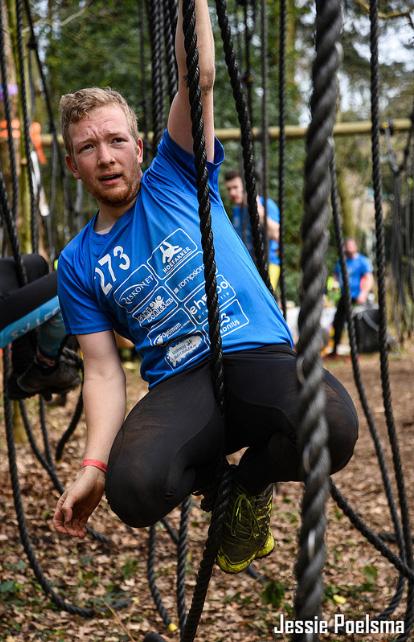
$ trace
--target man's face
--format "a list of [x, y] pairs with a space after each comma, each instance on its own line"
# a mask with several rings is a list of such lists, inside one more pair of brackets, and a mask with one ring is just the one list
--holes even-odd
[[232, 204], [237, 205], [242, 205], [244, 201], [244, 188], [242, 180], [239, 176], [225, 182], [229, 198]]
[[350, 239], [346, 241], [345, 246], [345, 254], [348, 258], [352, 258], [356, 255], [358, 250], [356, 242], [352, 239]]
[[141, 178], [142, 146], [142, 140], [135, 141], [130, 133], [126, 117], [121, 107], [114, 104], [93, 109], [85, 118], [78, 122], [70, 124], [69, 131], [72, 143], [72, 154], [66, 157], [67, 164], [76, 179], [81, 179], [87, 190], [95, 197], [99, 204], [123, 209], [133, 202], [137, 194]]

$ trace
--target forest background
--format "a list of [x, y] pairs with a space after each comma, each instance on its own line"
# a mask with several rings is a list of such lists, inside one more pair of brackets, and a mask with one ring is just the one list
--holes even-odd
[[[141, 127], [151, 128], [151, 51], [144, 1], [126, 0], [120, 3], [114, 0], [30, 0], [35, 32], [57, 123], [59, 96], [85, 86], [110, 86], [123, 94], [135, 109]], [[410, 14], [408, 1], [380, 1], [380, 104], [381, 120], [408, 118], [412, 110], [414, 91], [414, 18]], [[362, 0], [344, 0], [343, 57], [337, 115], [337, 121], [357, 121], [370, 119], [369, 22], [366, 3]], [[303, 0], [287, 0], [286, 63], [286, 125], [296, 125], [309, 123], [308, 105], [311, 89], [311, 67], [314, 54], [314, 3]], [[356, 235], [363, 251], [372, 252], [372, 218], [361, 217], [361, 209], [372, 200], [369, 136], [351, 136], [336, 139], [338, 183], [345, 224], [345, 235]], [[299, 287], [300, 225], [303, 214], [303, 186], [305, 142], [301, 140], [287, 140], [286, 161], [285, 243], [287, 298], [297, 302]], [[242, 3], [230, 0], [228, 6], [242, 76], [250, 80], [253, 125], [260, 128], [262, 116], [261, 40], [259, 3], [247, 0], [247, 24]], [[215, 111], [217, 128], [230, 128], [238, 126], [213, 3], [210, 2], [216, 45]], [[268, 122], [271, 127], [278, 124], [279, 1], [268, 0], [267, 5], [269, 35], [267, 104]], [[27, 68], [30, 72], [31, 119], [41, 122], [44, 134], [48, 131], [48, 120], [38, 72], [31, 52], [27, 60]], [[278, 200], [278, 142], [272, 140], [269, 150], [269, 180], [268, 195]], [[69, 222], [70, 234], [76, 233], [94, 211], [95, 205], [86, 194], [82, 197], [78, 220]], [[241, 154], [239, 141], [229, 141], [225, 143], [226, 158], [224, 170], [240, 166]], [[384, 143], [382, 156], [384, 201], [392, 200], [392, 178]], [[53, 222], [59, 250], [69, 240], [67, 227], [58, 212]], [[406, 135], [394, 134], [393, 144], [398, 155], [404, 147]], [[327, 268], [332, 268], [337, 253], [332, 233]], [[52, 189], [50, 171], [46, 167], [42, 176], [47, 195]], [[251, 61], [251, 75], [246, 74], [246, 23]], [[256, 142], [256, 164], [259, 174], [262, 168], [260, 143]], [[12, 2], [8, 0], [11, 42], [15, 36], [13, 32]], [[23, 34], [27, 45], [30, 30], [26, 27]], [[222, 194], [229, 211], [225, 190], [223, 184]], [[70, 189], [76, 199], [75, 186], [73, 182]], [[63, 195], [58, 201], [63, 209]]]

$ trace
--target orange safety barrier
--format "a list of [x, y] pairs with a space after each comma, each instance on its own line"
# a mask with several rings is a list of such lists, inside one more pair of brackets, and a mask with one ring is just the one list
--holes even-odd
[[[30, 126], [29, 131], [32, 143], [37, 154], [40, 164], [44, 165], [48, 163], [42, 147], [41, 130], [41, 125], [39, 122], [33, 121]], [[12, 135], [13, 139], [20, 139], [20, 123], [19, 119], [12, 119], [11, 123], [12, 127]], [[7, 120], [0, 120], [0, 140], [7, 140], [8, 136], [7, 127]]]

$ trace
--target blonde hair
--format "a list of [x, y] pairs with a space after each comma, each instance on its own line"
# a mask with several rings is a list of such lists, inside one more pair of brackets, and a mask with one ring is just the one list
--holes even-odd
[[84, 88], [74, 92], [62, 96], [60, 102], [61, 125], [64, 144], [68, 154], [72, 155], [73, 150], [72, 143], [69, 133], [69, 126], [73, 123], [77, 123], [87, 116], [92, 110], [109, 105], [116, 105], [120, 107], [125, 114], [130, 132], [135, 142], [139, 136], [138, 131], [137, 118], [135, 113], [121, 94], [114, 90], [108, 87], [105, 88], [93, 87], [91, 88]]

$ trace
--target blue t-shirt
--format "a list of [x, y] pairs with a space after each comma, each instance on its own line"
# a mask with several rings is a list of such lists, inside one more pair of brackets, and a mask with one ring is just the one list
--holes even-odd
[[[356, 254], [355, 258], [346, 258], [346, 264], [349, 280], [351, 299], [357, 299], [361, 291], [361, 279], [367, 274], [373, 272], [371, 261], [365, 256], [361, 254]], [[337, 261], [334, 270], [334, 272], [338, 279], [342, 290], [343, 288], [343, 281], [339, 261]]]
[[[206, 359], [210, 349], [202, 252], [193, 156], [178, 146], [166, 131], [150, 168], [144, 173], [135, 205], [118, 219], [109, 232], [101, 234], [94, 232], [95, 216], [67, 246], [60, 256], [58, 270], [58, 291], [67, 332], [74, 334], [86, 334], [113, 329], [131, 340], [142, 357], [141, 374], [151, 387], [173, 375], [192, 367]], [[218, 188], [218, 172], [224, 157], [222, 145], [216, 140], [214, 163], [208, 163], [212, 223], [216, 253], [217, 281], [223, 349], [225, 353], [249, 349], [271, 344], [292, 344], [290, 332], [276, 303], [264, 284], [243, 244], [235, 233], [222, 204]]]
[[[232, 222], [236, 231], [245, 244], [251, 256], [254, 258], [254, 249], [252, 240], [250, 220], [247, 206], [233, 206], [232, 211]], [[270, 239], [268, 247], [268, 258], [269, 262], [278, 265], [280, 264], [279, 252], [278, 253], [279, 244], [276, 240]], [[276, 222], [280, 224], [280, 214], [278, 206], [272, 199], [267, 198], [267, 216]], [[264, 207], [264, 197], [260, 195], [260, 202]]]

